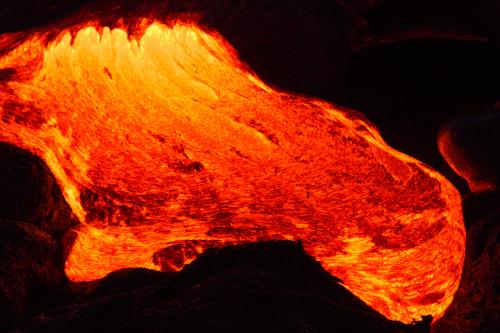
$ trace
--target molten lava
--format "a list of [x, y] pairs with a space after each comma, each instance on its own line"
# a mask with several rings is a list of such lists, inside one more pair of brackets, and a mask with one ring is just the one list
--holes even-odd
[[[177, 24], [170, 27], [154, 22], [139, 37], [129, 36], [124, 30], [89, 26], [61, 32], [46, 45], [46, 31], [35, 34], [0, 57], [0, 140], [15, 144], [41, 156], [55, 175], [71, 208], [82, 224], [77, 229], [77, 237], [66, 264], [66, 273], [74, 281], [92, 280], [124, 267], [144, 267], [176, 271], [207, 248], [273, 239], [302, 240], [305, 249], [357, 296], [389, 318], [409, 322], [428, 314], [439, 317], [450, 303], [458, 286], [464, 257], [465, 237], [459, 194], [445, 178], [425, 165], [386, 146], [376, 129], [356, 113], [340, 109], [326, 102], [278, 91], [267, 86], [239, 62], [235, 51], [216, 33], [204, 31], [193, 25]], [[0, 36], [0, 45], [4, 50], [15, 35]]]

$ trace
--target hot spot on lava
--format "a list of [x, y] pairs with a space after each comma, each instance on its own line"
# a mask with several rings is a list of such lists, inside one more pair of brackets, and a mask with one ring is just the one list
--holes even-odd
[[[410, 322], [424, 315], [440, 316], [451, 302], [459, 282], [464, 258], [465, 238], [459, 194], [445, 178], [422, 163], [387, 146], [374, 127], [359, 114], [316, 99], [283, 92], [268, 86], [238, 60], [237, 52], [216, 32], [203, 30], [195, 25], [151, 23], [140, 36], [130, 36], [123, 30], [91, 25], [61, 31], [47, 43], [47, 31], [34, 35], [0, 57], [0, 116], [0, 139], [28, 150], [43, 158], [57, 179], [67, 201], [82, 224], [76, 229], [77, 237], [66, 264], [66, 273], [74, 282], [95, 279], [126, 266], [176, 271], [207, 248], [267, 240], [301, 240], [305, 250], [356, 295], [390, 319]], [[3, 50], [13, 36], [5, 35], [0, 40]]]

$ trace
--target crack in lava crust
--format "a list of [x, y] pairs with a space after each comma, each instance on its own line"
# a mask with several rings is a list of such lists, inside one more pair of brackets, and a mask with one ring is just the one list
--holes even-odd
[[[122, 30], [88, 26], [80, 28], [73, 38], [69, 32], [64, 32], [46, 46], [37, 34], [0, 59], [0, 69], [4, 74], [0, 80], [0, 139], [30, 150], [43, 158], [56, 176], [73, 211], [82, 223], [66, 264], [66, 273], [74, 281], [97, 279], [114, 270], [127, 267], [179, 269], [206, 248], [272, 239], [302, 240], [305, 250], [322, 264], [324, 268], [341, 279], [346, 287], [375, 309], [392, 319], [408, 322], [428, 314], [439, 317], [450, 303], [458, 286], [464, 257], [465, 238], [459, 194], [445, 178], [421, 163], [387, 146], [373, 127], [354, 112], [341, 110], [323, 101], [280, 92], [267, 86], [239, 62], [235, 51], [217, 34], [205, 32], [193, 25], [177, 24], [169, 27], [153, 22], [139, 39], [131, 38]], [[5, 44], [10, 39], [7, 34], [0, 41]], [[168, 265], [159, 261], [172, 259]]]

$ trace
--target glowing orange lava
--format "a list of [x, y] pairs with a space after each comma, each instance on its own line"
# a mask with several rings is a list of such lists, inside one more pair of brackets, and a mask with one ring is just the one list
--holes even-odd
[[[206, 248], [272, 239], [302, 240], [305, 250], [322, 264], [324, 268], [342, 280], [345, 286], [371, 306], [389, 318], [406, 322], [428, 314], [439, 317], [450, 303], [458, 286], [464, 257], [465, 237], [459, 194], [445, 178], [425, 165], [387, 146], [376, 130], [356, 113], [344, 110], [322, 101], [281, 92], [267, 86], [240, 63], [233, 49], [216, 33], [203, 31], [195, 26], [177, 24], [170, 28], [155, 22], [148, 27], [141, 38], [130, 37], [122, 30], [88, 26], [73, 35], [65, 31], [45, 46], [42, 33], [36, 34], [0, 59], [0, 130], [0, 139], [32, 151], [44, 159], [56, 177], [72, 210], [81, 222], [77, 239], [66, 264], [66, 273], [74, 281], [92, 280], [124, 267], [179, 269]], [[6, 44], [12, 37], [4, 35], [0, 42]]]

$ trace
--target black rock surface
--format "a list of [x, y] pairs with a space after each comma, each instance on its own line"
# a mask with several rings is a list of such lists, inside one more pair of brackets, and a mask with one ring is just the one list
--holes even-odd
[[500, 325], [500, 234], [500, 193], [487, 193], [482, 195], [470, 194], [464, 198], [464, 214], [468, 225], [465, 262], [460, 285], [452, 303], [443, 317], [434, 324], [431, 332], [438, 333], [456, 332], [461, 333], [494, 333], [499, 331]]
[[17, 325], [30, 316], [54, 305], [51, 296], [54, 290], [59, 289], [66, 284], [67, 280], [64, 271], [64, 262], [60, 247], [51, 235], [30, 224], [8, 220], [0, 220], [0, 332]]
[[20, 221], [30, 224], [49, 234], [57, 240], [61, 240], [74, 221], [71, 212], [53, 175], [43, 160], [21, 148], [0, 141], [0, 219]]
[[425, 322], [409, 325], [389, 321], [354, 296], [316, 262], [304, 252], [300, 244], [289, 242], [266, 242], [231, 247], [215, 250], [208, 250], [178, 273], [162, 273], [139, 269], [130, 269], [113, 273], [98, 281], [77, 285], [73, 302], [35, 317], [19, 330], [25, 332], [80, 332], [103, 331], [126, 332], [325, 332], [428, 332], [429, 317]]
[[440, 150], [447, 161], [456, 171], [460, 175], [467, 180], [468, 185], [472, 191], [476, 192], [496, 190], [500, 189], [500, 112], [496, 112], [480, 115], [473, 115], [463, 116], [450, 122], [444, 126], [440, 133], [439, 140], [439, 146]]

